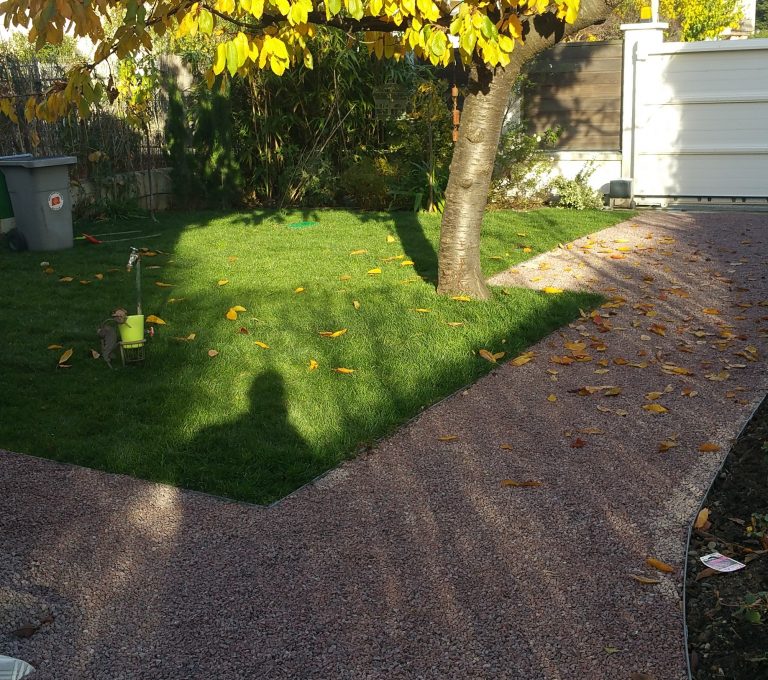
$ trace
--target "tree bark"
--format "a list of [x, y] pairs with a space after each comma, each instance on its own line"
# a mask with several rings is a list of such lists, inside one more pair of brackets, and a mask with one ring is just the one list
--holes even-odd
[[473, 67], [470, 74], [469, 91], [465, 97], [458, 140], [455, 146], [446, 193], [446, 202], [442, 220], [438, 264], [438, 294], [464, 294], [479, 299], [488, 299], [490, 295], [480, 264], [480, 242], [482, 219], [486, 207], [495, 158], [501, 134], [507, 103], [513, 86], [523, 67], [529, 60], [561, 39], [606, 18], [613, 8], [611, 0], [582, 0], [579, 17], [575, 24], [566, 26], [550, 17], [540, 17], [529, 21], [529, 31], [524, 44], [514, 50], [510, 64], [504, 68], [499, 67], [492, 71], [481, 65]]

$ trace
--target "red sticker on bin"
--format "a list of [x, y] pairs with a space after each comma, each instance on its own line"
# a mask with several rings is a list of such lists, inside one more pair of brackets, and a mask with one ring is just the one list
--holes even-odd
[[60, 210], [63, 206], [64, 202], [63, 197], [59, 192], [54, 192], [49, 195], [48, 200], [48, 205], [50, 209], [56, 211]]

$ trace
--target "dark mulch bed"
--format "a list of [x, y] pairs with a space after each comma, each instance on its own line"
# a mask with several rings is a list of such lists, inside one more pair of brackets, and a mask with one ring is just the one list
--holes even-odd
[[[768, 536], [768, 457], [768, 401], [765, 401], [734, 447], [705, 504], [710, 511], [709, 524], [694, 532], [689, 550], [689, 563], [687, 577], [687, 618], [692, 675], [697, 680], [768, 680], [768, 563], [768, 539], [756, 535], [761, 529]], [[699, 558], [714, 550], [747, 564], [746, 568], [735, 572], [709, 575]], [[752, 515], [761, 515], [763, 519], [754, 524]], [[758, 601], [744, 608], [756, 595]], [[752, 523], [755, 529], [747, 531]]]

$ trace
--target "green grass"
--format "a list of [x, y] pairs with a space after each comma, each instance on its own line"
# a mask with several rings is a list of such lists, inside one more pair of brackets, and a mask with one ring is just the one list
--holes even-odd
[[[523, 289], [497, 290], [488, 302], [461, 302], [436, 296], [434, 286], [439, 218], [401, 213], [369, 214], [328, 210], [290, 213], [168, 214], [157, 227], [145, 219], [81, 226], [91, 234], [141, 229], [145, 235], [161, 231], [160, 237], [95, 246], [79, 240], [73, 250], [50, 253], [0, 253], [0, 321], [4, 342], [0, 364], [0, 447], [260, 503], [277, 499], [353, 454], [357, 446], [385, 435], [426, 406], [484, 375], [491, 366], [474, 353], [482, 348], [513, 355], [595, 303], [598, 298], [584, 294], [547, 295]], [[624, 219], [627, 214], [545, 210], [533, 213], [489, 212], [484, 225], [483, 264], [487, 276], [559, 244]], [[143, 259], [144, 312], [166, 320], [149, 343], [144, 366], [112, 369], [90, 357], [89, 348], [99, 349], [96, 328], [119, 305], [135, 311], [134, 275], [124, 271], [131, 244], [167, 252]], [[74, 349], [70, 368], [56, 368], [62, 350], [47, 350], [51, 343]], [[236, 322], [224, 317], [234, 304], [248, 308]], [[316, 219], [318, 226], [297, 230], [288, 223]], [[349, 330], [335, 340], [319, 336], [320, 331]], [[384, 260], [399, 255], [414, 261], [414, 266], [400, 266], [401, 260]], [[56, 273], [45, 274], [39, 262], [49, 260]], [[355, 370], [348, 376], [331, 371], [338, 366]], [[373, 267], [381, 267], [381, 276], [366, 275]], [[174, 284], [171, 288], [156, 287], [155, 280]], [[312, 358], [320, 364], [316, 371], [307, 368]], [[194, 341], [176, 340], [194, 333]]]

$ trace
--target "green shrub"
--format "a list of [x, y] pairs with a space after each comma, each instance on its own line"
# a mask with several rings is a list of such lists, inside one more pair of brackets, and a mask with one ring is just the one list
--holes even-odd
[[341, 180], [345, 196], [351, 205], [367, 210], [387, 210], [392, 199], [390, 190], [398, 175], [397, 167], [383, 157], [362, 157], [342, 173]]
[[588, 163], [572, 180], [561, 176], [554, 179], [548, 187], [549, 191], [554, 197], [551, 202], [558, 207], [578, 210], [599, 209], [603, 207], [603, 199], [601, 194], [590, 186], [588, 181], [596, 168]]

